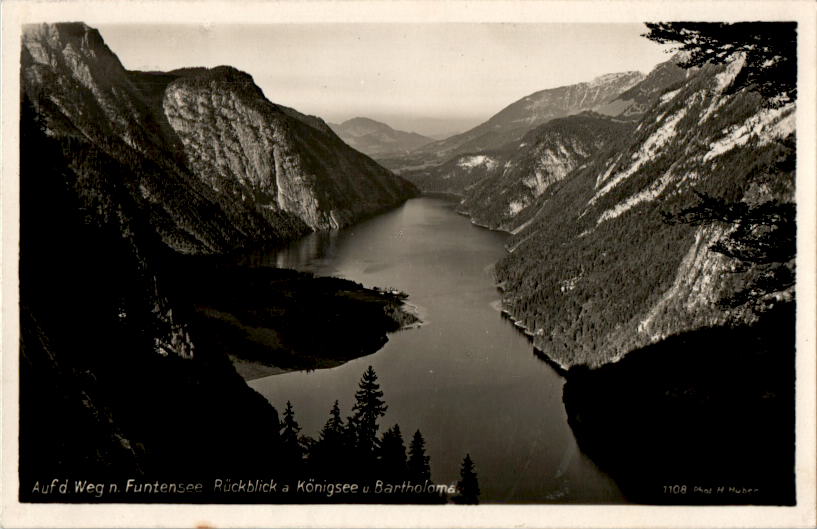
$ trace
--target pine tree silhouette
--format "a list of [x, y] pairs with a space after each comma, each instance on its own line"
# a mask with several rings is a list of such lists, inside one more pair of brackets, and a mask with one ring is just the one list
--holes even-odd
[[478, 504], [480, 492], [477, 476], [473, 462], [469, 454], [466, 454], [461, 467], [460, 475], [460, 479], [457, 484], [458, 495], [453, 498], [454, 502], [460, 504]]
[[330, 411], [330, 416], [321, 431], [319, 436], [310, 453], [310, 463], [315, 474], [328, 477], [337, 478], [343, 477], [348, 464], [347, 430], [341, 415], [337, 399]]
[[406, 452], [402, 434], [400, 430], [399, 425], [395, 424], [394, 426], [383, 433], [379, 451], [380, 457], [380, 475], [383, 480], [394, 482], [403, 481], [407, 476], [407, 469]]
[[345, 427], [340, 412], [339, 403], [336, 399], [330, 412], [330, 417], [325, 424], [320, 433], [320, 442], [339, 445], [342, 441]]
[[430, 457], [426, 455], [425, 448], [425, 442], [421, 433], [418, 429], [414, 435], [410, 444], [408, 464], [408, 471], [409, 479], [415, 482], [422, 483], [426, 480], [431, 480], [430, 463], [429, 465]]
[[282, 466], [285, 474], [291, 475], [301, 469], [304, 453], [299, 437], [300, 427], [295, 418], [295, 413], [290, 401], [288, 401], [284, 412], [281, 432]]
[[378, 445], [377, 433], [379, 428], [378, 419], [384, 415], [388, 407], [382, 398], [383, 394], [377, 381], [377, 376], [373, 368], [369, 366], [363, 375], [359, 383], [359, 388], [355, 395], [356, 401], [353, 407], [353, 414], [349, 419], [349, 429], [353, 433], [355, 450], [361, 465], [361, 470], [373, 470], [373, 464], [375, 460], [375, 451]]

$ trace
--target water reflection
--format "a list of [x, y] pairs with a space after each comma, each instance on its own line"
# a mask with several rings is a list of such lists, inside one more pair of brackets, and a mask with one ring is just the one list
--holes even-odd
[[312, 272], [325, 270], [336, 254], [336, 246], [340, 231], [324, 231], [312, 233], [288, 245], [282, 247], [253, 252], [239, 257], [239, 264], [257, 267], [289, 268]]

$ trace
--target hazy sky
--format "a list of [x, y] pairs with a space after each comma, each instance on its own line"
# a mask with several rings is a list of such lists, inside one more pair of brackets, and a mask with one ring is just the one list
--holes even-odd
[[632, 70], [648, 71], [656, 64], [668, 58], [660, 46], [640, 36], [646, 29], [642, 24], [566, 24], [433, 23], [427, 24], [289, 24], [267, 25], [150, 25], [96, 24], [106, 42], [129, 70], [167, 70], [187, 66], [212, 66], [228, 64], [250, 73], [269, 99], [336, 123], [357, 115], [381, 119], [395, 127], [425, 133], [454, 132], [478, 124], [517, 99], [535, 91], [588, 80], [605, 73]]

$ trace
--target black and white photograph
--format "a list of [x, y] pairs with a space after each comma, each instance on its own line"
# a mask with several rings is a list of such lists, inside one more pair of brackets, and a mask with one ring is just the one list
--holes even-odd
[[[9, 514], [81, 506], [91, 526], [95, 510], [160, 507], [243, 509], [286, 507], [290, 525], [369, 525], [375, 518], [314, 521], [311, 508], [333, 506], [352, 514], [374, 506], [410, 507], [443, 525], [479, 525], [481, 508], [570, 507], [594, 510], [597, 526], [611, 525], [601, 508], [766, 507], [766, 526], [814, 524], [814, 6], [803, 2], [725, 3], [720, 18], [694, 12], [636, 10], [599, 20], [588, 2], [572, 19], [554, 13], [556, 2], [475, 2], [477, 11], [499, 6], [498, 17], [460, 16], [472, 3], [413, 4], [413, 16], [385, 15], [384, 3], [267, 2], [232, 12], [207, 1], [175, 6], [121, 2], [126, 14], [62, 4], [52, 12], [18, 0], [4, 21], [3, 88], [3, 406], [4, 498]], [[60, 526], [60, 519], [19, 517], [20, 526]], [[174, 522], [186, 526], [217, 526], [203, 517]], [[599, 9], [621, 11], [627, 3], [608, 2]], [[278, 522], [254, 511], [259, 526]]]

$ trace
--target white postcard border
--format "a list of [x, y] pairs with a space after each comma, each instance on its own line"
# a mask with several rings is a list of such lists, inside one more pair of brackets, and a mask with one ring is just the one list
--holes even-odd
[[[518, 527], [814, 527], [816, 522], [815, 454], [817, 450], [815, 394], [815, 323], [817, 319], [815, 281], [816, 202], [815, 107], [817, 60], [817, 4], [806, 1], [704, 1], [664, 2], [596, 1], [564, 2], [543, 0], [458, 2], [317, 1], [219, 2], [204, 0], [186, 2], [80, 1], [47, 2], [11, 0], [2, 3], [2, 165], [0, 227], [2, 262], [0, 287], [2, 328], [2, 437], [0, 526], [12, 527]], [[174, 24], [362, 22], [369, 23], [517, 22], [637, 22], [668, 20], [798, 20], [799, 101], [797, 110], [798, 162], [797, 407], [796, 436], [797, 507], [664, 507], [621, 505], [424, 506], [228, 505], [34, 504], [20, 504], [17, 500], [17, 420], [19, 317], [17, 302], [19, 193], [18, 170], [20, 25], [27, 22], [82, 21], [89, 23], [160, 23]]]

